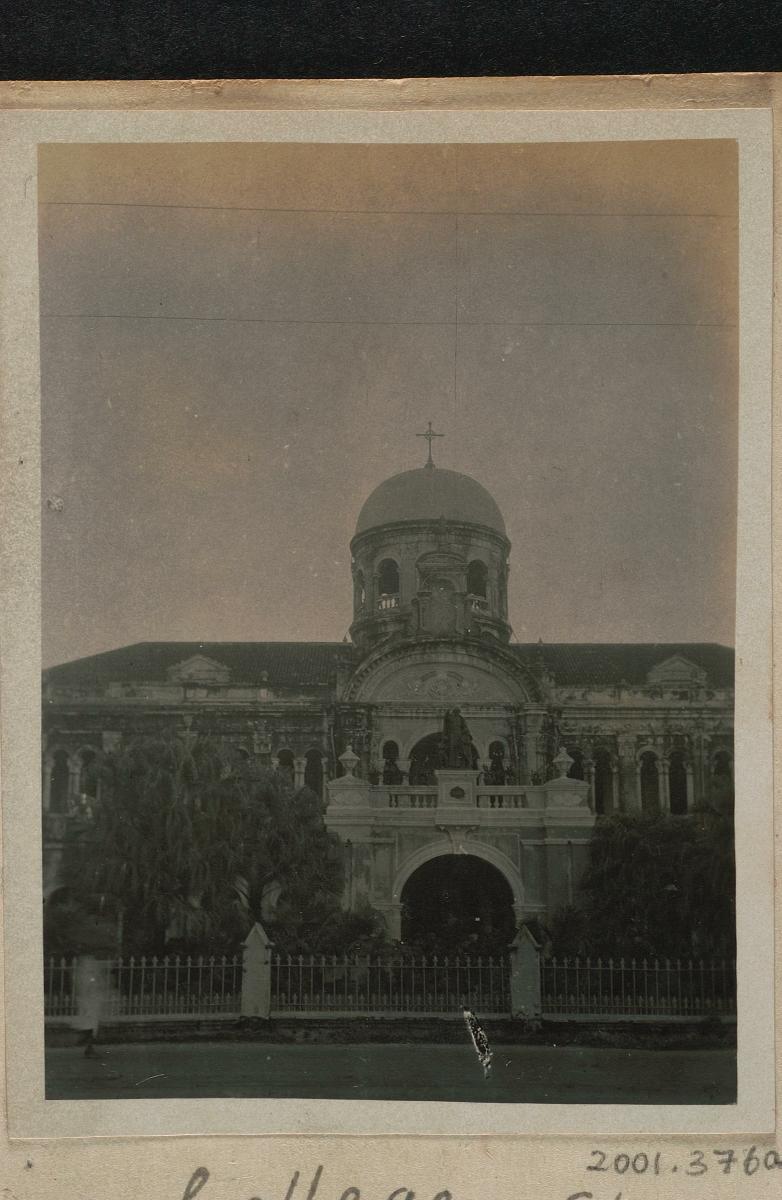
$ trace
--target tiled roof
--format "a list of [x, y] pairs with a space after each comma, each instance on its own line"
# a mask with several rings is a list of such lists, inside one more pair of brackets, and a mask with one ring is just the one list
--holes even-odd
[[146, 682], [165, 680], [169, 669], [196, 656], [212, 659], [231, 670], [231, 681], [286, 688], [326, 686], [333, 682], [337, 658], [340, 652], [352, 655], [352, 648], [342, 643], [272, 642], [144, 642], [120, 648], [50, 668], [44, 672], [44, 680], [54, 684], [86, 684], [105, 685], [113, 681]]
[[512, 648], [534, 669], [540, 655], [558, 685], [644, 683], [651, 668], [673, 657], [684, 658], [706, 672], [708, 682], [715, 687], [733, 687], [735, 652], [732, 648], [713, 643], [602, 643], [586, 644], [544, 643], [540, 644], [518, 644]]
[[[169, 669], [197, 655], [212, 659], [230, 669], [232, 682], [286, 688], [326, 687], [333, 685], [338, 659], [354, 660], [355, 650], [347, 644], [328, 642], [146, 642], [123, 647], [50, 668], [43, 673], [46, 683], [104, 686], [113, 681], [148, 682], [166, 679]], [[512, 645], [511, 649], [534, 671], [541, 657], [558, 685], [616, 684], [643, 684], [651, 667], [679, 655], [705, 671], [712, 687], [732, 687], [734, 675], [734, 649], [711, 643], [640, 644], [626, 643], [598, 644], [532, 643]]]

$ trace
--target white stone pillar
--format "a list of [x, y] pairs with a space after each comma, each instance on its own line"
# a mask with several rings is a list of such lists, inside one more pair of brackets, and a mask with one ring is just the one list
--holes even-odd
[[516, 1018], [538, 1019], [541, 1014], [540, 948], [526, 927], [522, 927], [510, 950], [511, 970], [510, 986], [511, 994], [511, 1015]]
[[304, 777], [306, 764], [305, 759], [299, 757], [294, 759], [294, 787], [298, 789], [302, 788], [304, 784]]
[[272, 968], [271, 955], [272, 945], [261, 925], [256, 922], [244, 942], [242, 987], [240, 1012], [242, 1016], [269, 1019], [271, 1010], [271, 996]]

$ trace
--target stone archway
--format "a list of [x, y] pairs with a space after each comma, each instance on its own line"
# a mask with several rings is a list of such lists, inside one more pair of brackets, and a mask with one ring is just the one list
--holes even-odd
[[493, 955], [503, 953], [515, 938], [516, 926], [512, 890], [501, 871], [477, 855], [451, 853], [431, 858], [411, 873], [401, 892], [401, 939], [406, 945], [428, 953], [451, 955]]
[[444, 838], [420, 849], [406, 858], [397, 870], [392, 887], [391, 905], [388, 913], [389, 931], [392, 938], [398, 941], [401, 937], [403, 892], [408, 881], [416, 871], [430, 861], [445, 856], [473, 856], [495, 867], [510, 889], [512, 909], [517, 923], [522, 919], [525, 909], [523, 880], [518, 870], [509, 857], [493, 846], [465, 838], [461, 839]]

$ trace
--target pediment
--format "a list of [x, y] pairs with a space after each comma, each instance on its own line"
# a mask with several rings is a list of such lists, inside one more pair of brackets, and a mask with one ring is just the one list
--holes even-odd
[[173, 682], [227, 683], [230, 678], [230, 669], [220, 662], [203, 655], [194, 655], [174, 665], [167, 670], [167, 678]]
[[699, 667], [685, 656], [676, 654], [667, 658], [651, 668], [647, 675], [647, 679], [650, 684], [657, 686], [694, 686], [703, 685], [706, 680], [706, 673]]
[[495, 703], [504, 704], [517, 704], [527, 699], [526, 691], [517, 679], [501, 665], [488, 659], [456, 652], [451, 655], [434, 652], [430, 654], [417, 654], [380, 663], [365, 674], [355, 689], [356, 698], [375, 703], [394, 703], [442, 706]]

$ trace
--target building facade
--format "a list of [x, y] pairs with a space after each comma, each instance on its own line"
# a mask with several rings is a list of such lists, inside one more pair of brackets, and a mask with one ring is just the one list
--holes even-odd
[[[508, 621], [509, 541], [502, 515], [490, 494], [471, 477], [434, 466], [431, 461], [382, 482], [363, 505], [351, 544], [353, 611], [350, 640], [343, 643], [141, 643], [52, 668], [43, 674], [44, 883], [47, 894], [57, 887], [58, 859], [69, 816], [96, 793], [96, 763], [135, 735], [208, 732], [240, 760], [278, 768], [323, 797], [327, 825], [340, 836], [345, 856], [345, 904], [370, 904], [385, 914], [390, 931], [399, 937], [405, 888], [413, 874], [443, 855], [468, 854], [491, 864], [511, 891], [516, 917], [547, 916], [574, 898], [595, 820], [614, 811], [685, 814], [701, 803], [719, 803], [731, 790], [733, 765], [733, 651], [714, 644], [515, 644]], [[470, 761], [449, 764], [443, 750], [444, 718], [456, 710], [471, 735]]]

